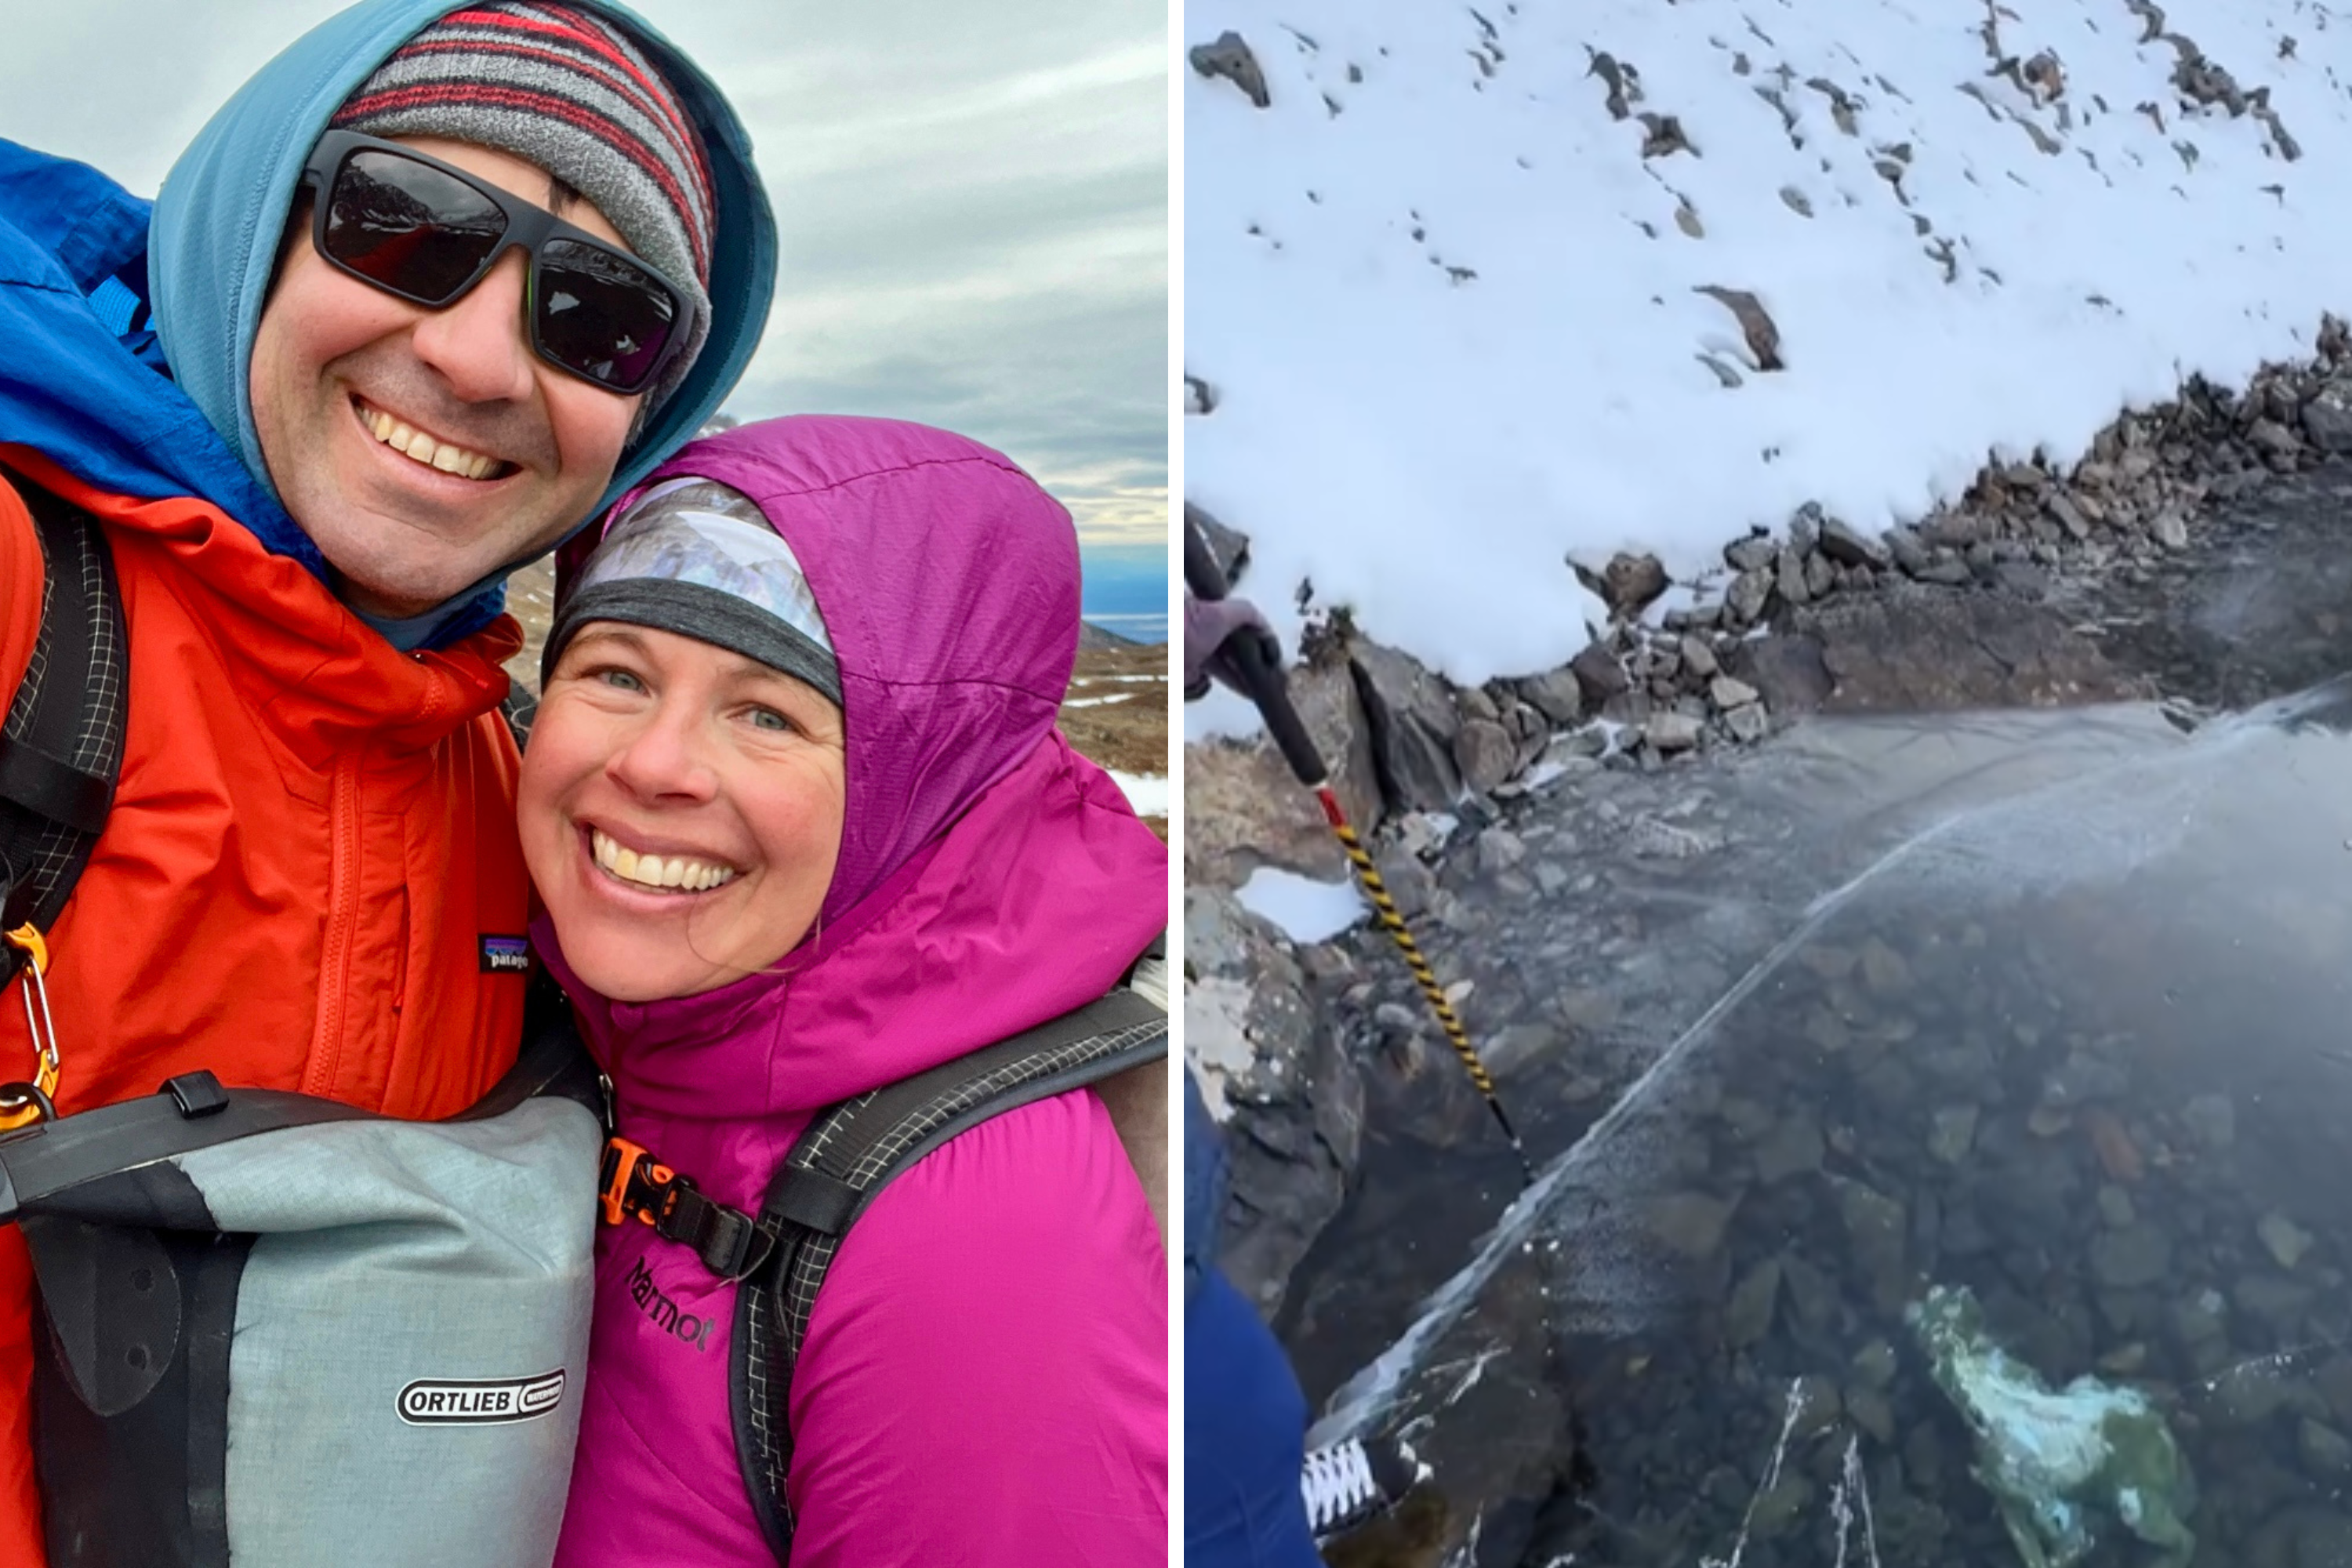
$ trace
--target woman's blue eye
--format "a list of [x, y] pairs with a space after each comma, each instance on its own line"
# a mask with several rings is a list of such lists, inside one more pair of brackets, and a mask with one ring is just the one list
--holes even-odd
[[787, 731], [793, 728], [790, 721], [774, 710], [764, 708], [755, 708], [751, 710], [751, 719], [755, 727], [777, 732]]
[[623, 690], [635, 692], [644, 690], [643, 684], [634, 673], [620, 668], [607, 668], [598, 672], [596, 678], [604, 683]]

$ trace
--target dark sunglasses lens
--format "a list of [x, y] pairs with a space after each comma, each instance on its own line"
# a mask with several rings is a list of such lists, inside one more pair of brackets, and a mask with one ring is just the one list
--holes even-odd
[[677, 321], [678, 303], [665, 285], [613, 250], [561, 237], [548, 240], [539, 247], [539, 294], [537, 329], [541, 351], [556, 364], [607, 387], [623, 392], [637, 392], [651, 374]]
[[358, 151], [343, 161], [331, 187], [324, 227], [324, 247], [330, 258], [391, 292], [430, 306], [446, 303], [466, 286], [494, 250], [506, 227], [506, 217], [495, 203], [465, 183], [431, 167], [387, 152]]

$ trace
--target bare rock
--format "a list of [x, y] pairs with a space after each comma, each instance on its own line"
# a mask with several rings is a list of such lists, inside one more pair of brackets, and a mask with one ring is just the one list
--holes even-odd
[[[1269, 739], [1261, 736], [1245, 742], [1214, 742], [1190, 745], [1185, 749], [1185, 877], [1188, 885], [1237, 886], [1255, 868], [1265, 864], [1325, 879], [1330, 874], [1332, 849], [1328, 825]], [[1288, 675], [1289, 698], [1331, 772], [1331, 782], [1344, 809], [1359, 826], [1368, 829], [1381, 819], [1382, 802], [1368, 726], [1351, 668], [1345, 662], [1328, 659], [1293, 669]]]
[[1703, 285], [1695, 290], [1717, 300], [1731, 311], [1741, 329], [1755, 369], [1764, 372], [1776, 372], [1786, 368], [1780, 354], [1780, 339], [1776, 324], [1753, 292], [1714, 285]]
[[2300, 417], [2306, 437], [2321, 450], [2336, 456], [2352, 451], [2352, 384], [2335, 380], [2320, 389], [2301, 409]]
[[1567, 725], [1578, 722], [1584, 713], [1585, 688], [1572, 667], [1562, 668], [1522, 679], [1517, 683], [1520, 697], [1553, 725]]
[[1463, 784], [1454, 745], [1464, 726], [1460, 710], [1444, 681], [1408, 655], [1360, 637], [1349, 648], [1357, 691], [1367, 721], [1371, 755], [1380, 792], [1390, 813], [1447, 809], [1458, 799]]
[[1580, 582], [1601, 598], [1614, 619], [1628, 619], [1635, 616], [1664, 593], [1670, 581], [1661, 563], [1654, 555], [1621, 553], [1612, 557], [1597, 575], [1580, 563], [1570, 563]]
[[1270, 1316], [1296, 1265], [1339, 1210], [1361, 1152], [1364, 1084], [1335, 1030], [1319, 1027], [1305, 974], [1279, 935], [1223, 891], [1188, 886], [1185, 902], [1186, 968], [1192, 977], [1184, 989], [1185, 1048], [1213, 1112], [1227, 1126], [1231, 1189], [1223, 1223], [1219, 1261], [1233, 1283]]
[[1888, 531], [1885, 540], [1894, 565], [1905, 574], [1916, 576], [1930, 563], [1930, 552], [1916, 531], [1908, 526], [1898, 526]]
[[1211, 552], [1229, 586], [1237, 583], [1249, 563], [1249, 541], [1246, 535], [1225, 525], [1202, 507], [1187, 500], [1184, 507], [1186, 527], [1198, 530], [1209, 543]]
[[1607, 645], [1596, 642], [1589, 645], [1572, 659], [1569, 668], [1580, 685], [1586, 710], [1597, 710], [1631, 690], [1631, 681], [1616, 656]]
[[1654, 714], [1643, 727], [1643, 739], [1650, 748], [1663, 755], [1688, 751], [1697, 746], [1704, 726], [1698, 719], [1679, 711], [1671, 710]]
[[1786, 715], [1817, 712], [1828, 703], [1835, 686], [1824, 659], [1822, 645], [1816, 637], [1801, 635], [1776, 635], [1744, 643], [1736, 649], [1728, 668], [1736, 677], [1759, 692], [1765, 704], [1774, 712]]
[[1774, 584], [1782, 599], [1791, 606], [1801, 606], [1810, 603], [1812, 597], [1806, 569], [1806, 559], [1792, 547], [1783, 547], [1778, 558], [1774, 577]]
[[1726, 592], [1726, 605], [1738, 624], [1753, 623], [1763, 616], [1773, 593], [1774, 573], [1768, 567], [1742, 572], [1731, 584]]
[[1949, 595], [1912, 587], [1869, 596], [1844, 596], [1799, 614], [1791, 628], [1815, 638], [1835, 689], [1826, 706], [1840, 710], [1947, 711], [1964, 709], [2071, 705], [2132, 699], [2143, 694], [2137, 682], [2111, 665], [2095, 642], [2053, 607], [1995, 594]]
[[1887, 545], [1870, 538], [1836, 517], [1824, 518], [1820, 526], [1820, 551], [1831, 561], [1844, 566], [1883, 569], [1890, 563], [1891, 558]]
[[1263, 110], [1270, 107], [1270, 96], [1262, 70], [1248, 45], [1238, 33], [1227, 30], [1211, 44], [1195, 46], [1189, 53], [1189, 59], [1196, 72], [1212, 80], [1221, 78], [1230, 80], [1246, 95], [1256, 108]]
[[1454, 756], [1463, 785], [1476, 795], [1487, 795], [1510, 777], [1519, 749], [1510, 731], [1499, 721], [1473, 718], [1463, 723], [1454, 743]]
[[1709, 685], [1709, 696], [1718, 708], [1727, 711], [1759, 702], [1760, 695], [1755, 688], [1730, 676], [1718, 676]]

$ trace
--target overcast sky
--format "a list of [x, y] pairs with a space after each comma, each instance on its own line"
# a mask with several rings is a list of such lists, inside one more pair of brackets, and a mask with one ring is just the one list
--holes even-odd
[[[892, 415], [944, 426], [1002, 447], [1070, 505], [1088, 547], [1091, 609], [1098, 579], [1131, 577], [1144, 563], [1164, 583], [1168, 414], [1167, 5], [1155, 0], [637, 0], [635, 7], [712, 74], [748, 123], [782, 235], [782, 280], [763, 345], [727, 408], [745, 419], [801, 410]], [[10, 0], [0, 55], [0, 135], [93, 163], [141, 195], [152, 196], [176, 155], [217, 105], [259, 64], [337, 5], [334, 0]]]

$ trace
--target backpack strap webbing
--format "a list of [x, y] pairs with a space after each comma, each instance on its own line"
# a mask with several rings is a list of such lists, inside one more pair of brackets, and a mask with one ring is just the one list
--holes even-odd
[[[127, 700], [127, 644], [121, 604], [108, 542], [96, 518], [37, 487], [20, 482], [16, 488], [30, 511], [45, 562], [42, 610], [35, 649], [0, 728], [0, 931], [29, 925], [44, 932], [60, 912], [108, 818], [121, 763]], [[13, 979], [24, 958], [23, 949], [0, 942], [0, 986]]]
[[764, 1256], [739, 1289], [730, 1379], [738, 1455], [753, 1509], [778, 1563], [788, 1563], [793, 1524], [784, 1489], [793, 1452], [787, 1402], [793, 1373], [819, 1289], [843, 1236], [892, 1180], [949, 1140], [1004, 1111], [1099, 1081], [1139, 1064], [1166, 1058], [1169, 1016], [1147, 998], [1124, 988], [1029, 1031], [829, 1109], [806, 1127], [772, 1180], [756, 1224], [765, 1242]]

